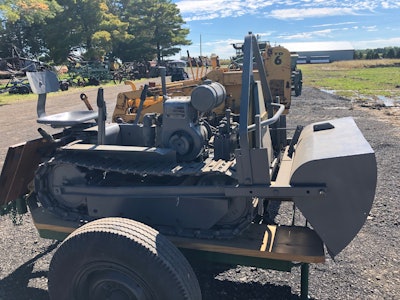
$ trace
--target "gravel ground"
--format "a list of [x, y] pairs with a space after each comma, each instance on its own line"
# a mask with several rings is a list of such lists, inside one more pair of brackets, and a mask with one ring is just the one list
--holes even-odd
[[[398, 153], [400, 153], [400, 122], [397, 116], [399, 108], [383, 108], [379, 109], [363, 108], [347, 100], [305, 86], [302, 96], [293, 99], [292, 106], [288, 119], [288, 126], [293, 127], [298, 124], [305, 125], [313, 122], [348, 116], [353, 116], [356, 122], [376, 153], [378, 168], [378, 183], [375, 200], [368, 220], [358, 235], [346, 249], [336, 257], [334, 261], [328, 258], [325, 264], [318, 264], [310, 266], [310, 297], [314, 299], [400, 299], [400, 280], [399, 221], [400, 167]], [[47, 271], [53, 252], [57, 245], [54, 241], [41, 239], [36, 232], [28, 213], [22, 217], [22, 225], [14, 226], [9, 216], [0, 217], [1, 234], [0, 239], [0, 300], [24, 300], [28, 299], [41, 300], [49, 299], [47, 291]], [[296, 268], [289, 273], [266, 270], [252, 267], [231, 267], [213, 264], [203, 264], [194, 267], [202, 289], [204, 299], [299, 299], [300, 289], [300, 270]], [[35, 103], [26, 102], [0, 106], [0, 166], [2, 166], [8, 145], [37, 137], [35, 119]], [[50, 101], [49, 112], [56, 109], [56, 102], [62, 99], [63, 111], [84, 105], [78, 100], [79, 92], [59, 95], [57, 101]], [[130, 89], [125, 86], [105, 88], [105, 97], [111, 115], [117, 92]], [[94, 104], [96, 92], [94, 88], [85, 91]], [[278, 222], [284, 215], [287, 207], [282, 205], [276, 218]]]

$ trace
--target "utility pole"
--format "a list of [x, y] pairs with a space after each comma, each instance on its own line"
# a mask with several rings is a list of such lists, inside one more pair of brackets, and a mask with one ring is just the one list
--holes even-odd
[[200, 33], [200, 55], [202, 58], [202, 37]]

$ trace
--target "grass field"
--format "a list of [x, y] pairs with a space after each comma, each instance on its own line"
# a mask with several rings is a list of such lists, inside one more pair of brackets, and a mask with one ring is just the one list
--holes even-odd
[[37, 99], [37, 95], [32, 94], [32, 93], [27, 95], [9, 94], [10, 93], [6, 92], [2, 94], [0, 94], [0, 105], [22, 101], [27, 101]]
[[304, 85], [311, 86], [333, 92], [338, 95], [356, 100], [362, 100], [368, 98], [376, 99], [381, 96], [393, 99], [400, 99], [400, 59], [395, 60], [383, 59], [381, 60], [360, 60], [335, 62], [327, 64], [316, 64], [298, 65], [298, 68], [302, 70]]

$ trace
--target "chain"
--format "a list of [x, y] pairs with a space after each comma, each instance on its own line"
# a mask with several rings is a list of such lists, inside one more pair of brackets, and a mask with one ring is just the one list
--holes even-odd
[[[144, 171], [139, 168], [136, 168], [136, 164], [130, 165], [128, 164], [122, 167], [120, 163], [109, 158], [105, 159], [94, 158], [87, 155], [81, 155], [59, 155], [42, 164], [36, 173], [36, 181], [41, 182], [47, 178], [52, 167], [58, 164], [69, 164], [81, 168], [82, 172], [89, 171], [97, 171], [103, 174], [109, 172], [114, 172], [122, 174], [138, 174], [143, 175]], [[197, 230], [193, 229], [186, 229], [178, 230], [169, 226], [157, 226], [157, 229], [164, 234], [190, 237], [207, 238], [228, 239], [233, 237], [243, 230], [251, 223], [252, 213], [249, 211], [247, 216], [243, 217], [234, 225], [228, 225], [218, 228]], [[46, 184], [37, 184], [41, 189], [35, 192], [41, 195], [39, 201], [45, 209], [47, 209], [58, 216], [60, 219], [73, 221], [84, 222], [94, 220], [91, 216], [84, 214], [80, 211], [66, 207], [53, 198]], [[173, 172], [168, 167], [154, 168], [151, 173], [147, 169], [147, 174], [158, 176], [165, 174], [170, 175], [180, 173], [179, 175], [193, 174], [194, 176], [202, 174], [221, 174], [221, 172], [216, 171], [218, 166], [209, 165], [208, 172], [202, 171], [202, 168], [193, 168], [198, 171], [194, 173], [192, 168], [182, 168], [181, 172]], [[155, 172], [157, 169], [158, 173]]]
[[16, 203], [15, 200], [12, 204], [10, 212], [10, 217], [12, 221], [13, 224], [17, 226], [22, 224], [23, 219], [22, 214], [19, 213], [16, 206]]
[[13, 224], [17, 226], [22, 224], [23, 219], [22, 214], [24, 213], [20, 213], [17, 208], [17, 204], [16, 201], [12, 201], [5, 205], [0, 208], [0, 215], [9, 215], [10, 219], [11, 219]]

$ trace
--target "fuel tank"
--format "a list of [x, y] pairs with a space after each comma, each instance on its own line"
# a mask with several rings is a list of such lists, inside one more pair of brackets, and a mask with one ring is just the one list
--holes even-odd
[[349, 117], [311, 124], [304, 128], [299, 138], [293, 157], [290, 182], [291, 186], [320, 185], [326, 187], [326, 196], [319, 198], [294, 198], [295, 203], [327, 246], [329, 254], [333, 257], [346, 247], [356, 235], [364, 224], [371, 209], [374, 198], [377, 179], [377, 171], [375, 155], [373, 150], [355, 123], [353, 119]]

